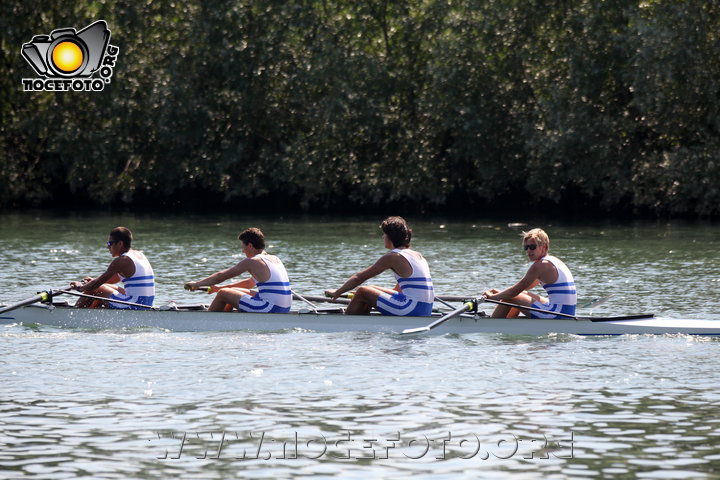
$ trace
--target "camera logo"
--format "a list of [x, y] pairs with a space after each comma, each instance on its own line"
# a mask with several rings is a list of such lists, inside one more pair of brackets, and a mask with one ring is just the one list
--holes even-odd
[[[72, 28], [62, 28], [53, 30], [50, 35], [35, 35], [30, 42], [22, 45], [21, 54], [41, 78], [30, 79], [22, 78], [24, 91], [102, 91], [104, 87], [111, 79], [119, 51], [118, 47], [109, 44], [110, 32], [104, 20], [99, 20], [79, 31]], [[100, 78], [91, 78], [97, 72]]]

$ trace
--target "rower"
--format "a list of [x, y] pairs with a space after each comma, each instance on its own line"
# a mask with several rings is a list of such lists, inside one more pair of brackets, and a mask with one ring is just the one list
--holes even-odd
[[[132, 249], [132, 232], [125, 227], [119, 226], [110, 231], [107, 243], [108, 250], [114, 259], [103, 274], [95, 278], [87, 277], [81, 282], [70, 282], [71, 288], [89, 295], [143, 305], [152, 306], [155, 294], [154, 272], [150, 263], [142, 252]], [[122, 303], [105, 302], [82, 296], [76, 303], [76, 307], [83, 308], [96, 308], [107, 305], [111, 308], [120, 309], [139, 309], [143, 307], [132, 306]], [[114, 284], [123, 282], [123, 288]]]
[[[286, 313], [290, 311], [292, 300], [292, 293], [287, 271], [279, 258], [266, 252], [263, 232], [257, 228], [250, 228], [243, 231], [238, 237], [242, 245], [242, 250], [246, 257], [234, 266], [215, 273], [201, 280], [186, 283], [185, 288], [195, 291], [198, 287], [209, 286], [213, 287], [207, 293], [217, 293], [209, 308], [210, 311], [223, 311], [235, 309], [245, 312], [270, 313]], [[246, 272], [250, 274], [250, 278], [232, 284], [216, 287], [215, 285]], [[257, 292], [250, 289], [257, 286]]]
[[[514, 304], [521, 305], [543, 310], [548, 313], [534, 311], [522, 310], [524, 314], [533, 318], [560, 318], [556, 313], [567, 315], [575, 315], [577, 299], [575, 284], [572, 274], [566, 265], [556, 257], [548, 255], [549, 243], [549, 237], [542, 229], [536, 228], [526, 232], [522, 232], [522, 244], [529, 260], [533, 262], [523, 278], [513, 286], [501, 291], [495, 288], [485, 291], [484, 296], [490, 300], [504, 300]], [[519, 316], [520, 310], [507, 305], [498, 305], [491, 316], [502, 318], [511, 318]], [[548, 294], [548, 299], [528, 291], [540, 284]]]
[[[420, 253], [410, 249], [412, 231], [402, 217], [393, 216], [385, 219], [380, 226], [383, 232], [383, 239], [386, 248], [391, 250], [370, 266], [352, 276], [337, 290], [326, 290], [325, 294], [335, 300], [345, 293], [360, 285], [345, 312], [347, 314], [369, 314], [372, 307], [376, 307], [383, 315], [404, 316], [431, 316], [434, 297], [433, 285], [427, 261]], [[392, 270], [398, 282], [394, 289], [376, 286], [360, 286], [365, 281], [382, 273], [388, 269]]]

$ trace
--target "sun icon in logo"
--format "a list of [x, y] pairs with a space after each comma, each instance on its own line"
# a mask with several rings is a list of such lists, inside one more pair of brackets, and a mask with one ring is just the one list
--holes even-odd
[[55, 46], [52, 53], [52, 62], [57, 68], [66, 73], [70, 73], [75, 71], [82, 66], [84, 57], [82, 50], [77, 44], [71, 41], [63, 41]]

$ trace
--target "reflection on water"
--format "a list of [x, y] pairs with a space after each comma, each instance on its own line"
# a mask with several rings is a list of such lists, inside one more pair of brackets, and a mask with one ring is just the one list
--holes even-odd
[[[720, 340], [679, 336], [634, 336], [587, 338], [564, 335], [538, 337], [477, 334], [411, 338], [369, 333], [172, 333], [157, 331], [86, 332], [12, 326], [1, 327], [0, 468], [3, 478], [362, 478], [457, 477], [496, 478], [716, 478], [720, 457], [720, 423], [712, 414], [720, 410], [717, 380]], [[35, 219], [19, 216], [6, 218], [1, 227], [0, 300], [13, 301], [33, 295], [39, 285], [52, 286], [104, 268], [110, 258], [102, 247], [109, 228], [124, 223], [136, 231], [138, 245], [152, 258], [161, 281], [161, 300], [196, 302], [209, 296], [181, 291], [182, 282], [230, 265], [239, 259], [236, 238], [239, 229], [256, 224], [267, 231], [274, 252], [285, 258], [297, 289], [312, 295], [335, 285], [382, 253], [376, 223], [271, 222], [188, 219]], [[669, 316], [717, 318], [718, 293], [701, 288], [717, 281], [717, 227], [658, 226], [549, 227], [555, 253], [568, 261], [581, 279], [580, 296], [589, 298], [616, 293], [600, 310], [604, 313], [651, 311]], [[516, 227], [446, 222], [415, 225], [416, 247], [428, 257], [442, 293], [467, 293], [516, 280], [525, 270]], [[682, 291], [706, 291], [702, 297], [678, 299], [678, 285]]]

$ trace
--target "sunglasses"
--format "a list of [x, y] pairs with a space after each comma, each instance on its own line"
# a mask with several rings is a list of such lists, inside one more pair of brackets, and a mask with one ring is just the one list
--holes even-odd
[[118, 242], [116, 241], [107, 241], [107, 247], [109, 247]]
[[529, 248], [529, 250], [536, 250], [537, 246], [536, 244], [526, 244], [528, 245], [523, 245], [523, 248], [526, 252]]

